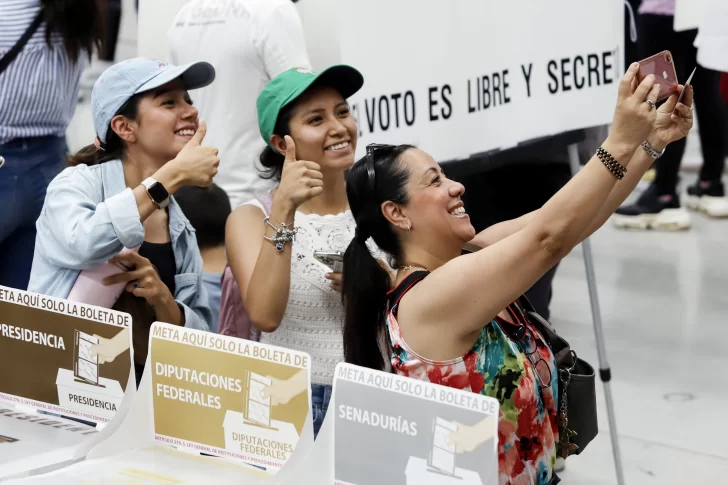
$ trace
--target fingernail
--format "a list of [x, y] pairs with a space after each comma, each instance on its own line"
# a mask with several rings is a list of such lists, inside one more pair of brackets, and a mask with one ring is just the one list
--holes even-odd
[[631, 67], [634, 68], [638, 67], [639, 65], [639, 63], [637, 62], [633, 62], [635, 63], [632, 63]]

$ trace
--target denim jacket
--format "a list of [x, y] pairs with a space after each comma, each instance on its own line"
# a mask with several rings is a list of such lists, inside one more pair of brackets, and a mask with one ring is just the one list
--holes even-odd
[[[124, 248], [133, 248], [142, 245], [145, 233], [133, 192], [126, 186], [121, 160], [113, 160], [93, 166], [80, 165], [67, 168], [50, 183], [42, 211], [36, 224], [37, 230], [35, 250], [28, 291], [64, 298], [68, 296], [81, 270], [91, 268], [109, 260]], [[194, 230], [173, 197], [168, 207], [169, 217], [169, 230], [176, 263], [175, 300], [183, 306], [186, 327], [209, 331], [212, 315], [209, 307], [207, 291], [202, 283], [203, 265]]]

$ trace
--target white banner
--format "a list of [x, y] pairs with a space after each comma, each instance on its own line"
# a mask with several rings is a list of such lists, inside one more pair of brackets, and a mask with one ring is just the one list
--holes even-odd
[[[315, 70], [343, 61], [363, 71], [365, 87], [351, 99], [361, 134], [358, 155], [363, 155], [366, 143], [413, 143], [430, 152], [437, 160], [451, 160], [494, 149], [509, 147], [525, 140], [611, 122], [618, 83], [623, 71], [624, 13], [623, 3], [612, 0], [563, 0], [555, 1], [437, 0], [307, 0], [298, 4], [304, 26], [307, 48]], [[143, 0], [140, 5], [139, 55], [162, 57], [166, 52], [166, 34], [173, 17], [187, 0]]]
[[393, 2], [386, 0], [338, 0], [327, 16], [312, 14], [325, 0], [309, 0], [302, 4], [305, 31], [308, 45], [324, 45], [323, 38], [328, 35], [330, 48], [322, 58], [310, 53], [317, 70], [321, 61], [348, 63], [362, 71], [366, 80], [363, 89], [351, 99], [360, 130], [359, 156], [367, 143], [413, 143], [428, 151], [438, 160], [450, 160], [497, 148], [505, 148], [531, 138], [610, 123], [616, 99], [617, 85], [622, 73], [623, 21], [624, 10], [621, 3], [610, 0], [563, 0], [556, 2], [522, 0], [513, 2], [473, 0], [400, 0]]

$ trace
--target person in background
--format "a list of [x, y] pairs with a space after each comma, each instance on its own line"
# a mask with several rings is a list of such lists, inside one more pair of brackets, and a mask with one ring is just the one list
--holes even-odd
[[173, 64], [181, 64], [203, 59], [213, 64], [217, 71], [216, 83], [196, 94], [201, 115], [210, 125], [210, 143], [220, 149], [221, 166], [214, 182], [228, 193], [233, 209], [273, 187], [269, 180], [258, 177], [256, 162], [267, 141], [260, 138], [256, 113], [256, 99], [266, 84], [281, 73], [291, 68], [312, 68], [306, 51], [302, 24], [296, 8], [290, 0], [192, 0], [180, 10], [168, 32], [169, 58]]
[[0, 4], [0, 65], [27, 30], [32, 34], [15, 58], [0, 73], [0, 258], [0, 285], [25, 290], [28, 286], [36, 234], [35, 223], [41, 211], [48, 184], [63, 168], [67, 149], [65, 133], [75, 110], [79, 78], [87, 60], [95, 49], [101, 48], [103, 36], [103, 19], [96, 0], [3, 0]]
[[[674, 32], [675, 0], [643, 0], [638, 11], [638, 45], [641, 58], [646, 58], [665, 50], [671, 51], [679, 81], [685, 83], [693, 70], [697, 68], [692, 84], [699, 94], [695, 101], [703, 159], [698, 181], [686, 189], [684, 202], [687, 208], [700, 211], [711, 217], [728, 217], [728, 204], [722, 179], [725, 164], [726, 150], [724, 139], [726, 132], [726, 114], [720, 92], [720, 73], [699, 65], [697, 61], [697, 49], [694, 44], [698, 29]], [[619, 208], [612, 219], [617, 228], [633, 229], [684, 230], [691, 226], [690, 214], [681, 205], [677, 189], [679, 172], [687, 141], [683, 139], [673, 143], [657, 161], [655, 179], [635, 202]]]
[[37, 225], [37, 235], [29, 291], [67, 299], [81, 271], [107, 263], [122, 264], [129, 269], [98, 281], [99, 292], [105, 286], [121, 284], [125, 290], [111, 308], [131, 314], [133, 320], [132, 335], [137, 384], [141, 378], [147, 356], [150, 327], [156, 321], [208, 331], [211, 319], [206, 289], [202, 284], [203, 263], [192, 228], [173, 196], [182, 187], [188, 185], [205, 186], [211, 184], [219, 163], [216, 148], [201, 145], [207, 131], [187, 91], [207, 85], [214, 80], [214, 68], [208, 63], [200, 62], [183, 66], [171, 66], [151, 59], [135, 58], [118, 63], [103, 73], [94, 87], [91, 100], [96, 140], [69, 158], [69, 166], [51, 182]]
[[227, 219], [231, 212], [231, 207], [229, 199], [225, 191], [213, 184], [207, 187], [188, 186], [180, 189], [175, 195], [175, 199], [195, 230], [196, 237], [203, 261], [203, 283], [207, 289], [209, 305], [212, 313], [211, 331], [218, 333], [218, 321], [222, 288], [221, 283], [222, 275], [227, 263], [227, 258], [225, 252], [225, 228]]
[[345, 173], [353, 164], [359, 130], [346, 100], [363, 86], [363, 76], [350, 66], [333, 66], [318, 74], [304, 69], [290, 69], [273, 79], [258, 97], [258, 116], [261, 134], [267, 145], [259, 157], [265, 171], [261, 174], [278, 182], [268, 207], [256, 198], [234, 210], [229, 219], [226, 234], [226, 249], [231, 269], [239, 286], [244, 306], [252, 323], [260, 332], [260, 342], [305, 352], [311, 355], [312, 407], [314, 432], [317, 436], [326, 414], [331, 396], [335, 367], [343, 358], [342, 326], [345, 317], [340, 295], [341, 274], [314, 258], [315, 250], [343, 252], [354, 235], [355, 222], [349, 207], [346, 194]]
[[[81, 101], [90, 97], [93, 86], [100, 75], [114, 63], [121, 25], [122, 13], [122, 0], [100, 0], [104, 8], [106, 32], [104, 45], [98, 54], [98, 59], [93, 59], [90, 64], [83, 72], [80, 81], [80, 86], [78, 99]], [[135, 6], [138, 13], [138, 0], [135, 0]]]
[[[342, 289], [345, 306], [344, 347], [346, 362], [383, 371], [385, 365], [380, 342], [384, 337], [390, 341], [391, 365], [398, 374], [493, 397], [501, 402], [498, 426], [499, 484], [551, 485], [560, 482], [553, 469], [559, 440], [558, 405], [559, 378], [554, 355], [541, 334], [526, 318], [518, 299], [549, 269], [606, 222], [652, 164], [654, 152], [687, 135], [692, 126], [692, 88], [686, 88], [685, 104], [678, 105], [676, 94], [656, 112], [654, 106], [659, 90], [652, 75], [637, 86], [638, 64], [632, 64], [620, 82], [611, 131], [595, 156], [541, 208], [517, 219], [499, 224], [476, 235], [462, 202], [463, 185], [449, 179], [429, 154], [408, 145], [369, 145], [366, 156], [354, 164], [347, 177], [347, 195], [356, 224], [356, 235], [344, 255]], [[394, 291], [388, 277], [364, 242], [370, 238], [395, 261], [398, 271]], [[469, 242], [484, 249], [461, 256], [463, 245]]]

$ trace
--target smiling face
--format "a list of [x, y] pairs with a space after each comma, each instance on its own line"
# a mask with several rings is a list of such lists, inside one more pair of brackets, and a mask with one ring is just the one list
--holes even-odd
[[[174, 159], [187, 142], [194, 136], [198, 126], [198, 111], [193, 106], [189, 95], [185, 89], [181, 80], [175, 80], [157, 89], [144, 94], [139, 103], [137, 120], [129, 120], [128, 128], [131, 132], [132, 138], [125, 138], [128, 144], [134, 145], [134, 149], [140, 150], [152, 157], [164, 162]], [[112, 128], [114, 123], [112, 119]]]
[[[297, 159], [317, 162], [323, 171], [342, 171], [351, 167], [354, 161], [357, 139], [357, 125], [346, 101], [337, 90], [329, 87], [316, 87], [306, 92], [297, 100], [292, 112], [291, 119], [289, 124], [290, 134], [296, 145]], [[274, 144], [280, 148], [282, 140], [274, 140]], [[285, 148], [285, 141], [281, 147]]]
[[447, 178], [441, 168], [430, 155], [420, 149], [408, 149], [400, 159], [405, 164], [410, 175], [407, 185], [409, 200], [406, 206], [401, 208], [402, 216], [406, 217], [405, 228], [411, 223], [412, 231], [412, 238], [428, 245], [433, 250], [437, 251], [439, 245], [446, 251], [453, 247], [457, 249], [475, 236], [475, 231], [465, 210], [461, 197], [465, 190], [462, 184]]

